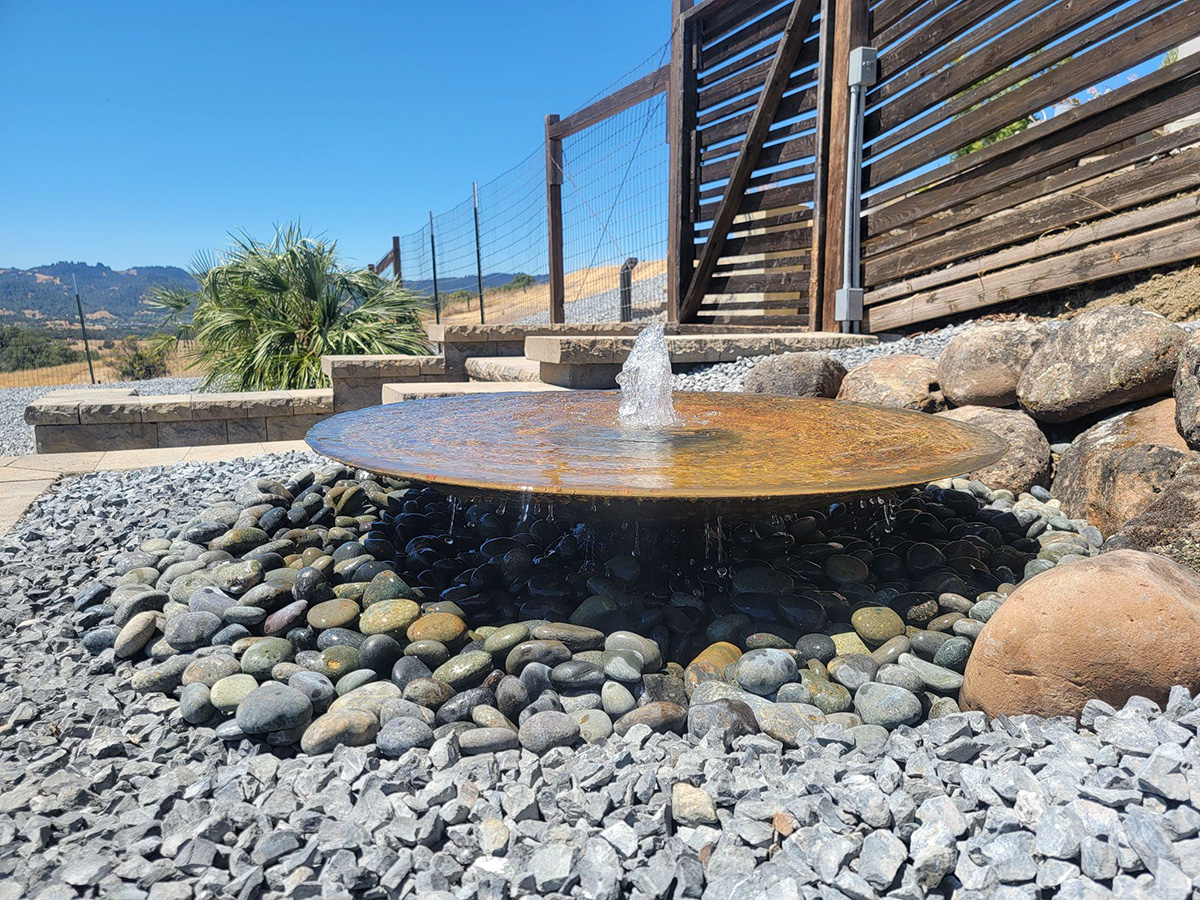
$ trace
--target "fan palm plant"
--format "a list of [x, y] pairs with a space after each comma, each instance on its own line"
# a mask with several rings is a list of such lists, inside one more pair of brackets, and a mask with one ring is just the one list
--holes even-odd
[[223, 256], [200, 255], [189, 269], [198, 284], [197, 291], [178, 286], [154, 288], [146, 301], [167, 313], [171, 331], [162, 341], [173, 346], [182, 340], [194, 341], [191, 364], [207, 371], [206, 386], [216, 385], [231, 390], [301, 389], [325, 386], [320, 360], [323, 354], [420, 354], [430, 349], [419, 317], [425, 299], [367, 270], [349, 270], [341, 267], [334, 242], [308, 236], [296, 223], [279, 227], [269, 244], [245, 236], [231, 236], [232, 246]]

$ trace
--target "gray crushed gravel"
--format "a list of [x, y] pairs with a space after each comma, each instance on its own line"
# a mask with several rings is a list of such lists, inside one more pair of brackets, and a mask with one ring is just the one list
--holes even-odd
[[59, 390], [133, 388], [137, 393], [164, 395], [193, 393], [199, 391], [203, 379], [195, 377], [182, 378], [176, 377], [132, 382], [123, 382], [92, 385], [61, 385], [0, 389], [0, 455], [14, 456], [34, 453], [34, 445], [31, 427], [26, 424], [23, 417], [26, 406], [38, 398]]
[[959, 714], [900, 729], [876, 747], [856, 747], [846, 730], [828, 725], [790, 751], [762, 735], [739, 737], [728, 750], [717, 740], [651, 734], [645, 726], [579, 751], [556, 748], [540, 757], [518, 750], [462, 758], [453, 738], [386, 760], [367, 748], [339, 747], [331, 756], [287, 758], [247, 741], [228, 748], [203, 729], [183, 728], [176, 699], [131, 689], [131, 667], [85, 653], [71, 599], [86, 583], [113, 576], [112, 556], [160, 535], [256, 475], [287, 475], [313, 457], [291, 454], [253, 460], [91, 475], [62, 481], [0, 542], [0, 546], [0, 898], [112, 897], [165, 900], [207, 897], [476, 898], [535, 896], [674, 898], [1033, 898], [1190, 897], [1200, 880], [1200, 711], [1185, 689], [1174, 689], [1165, 709], [1135, 697], [1121, 710], [1090, 703], [1080, 724], [1022, 716], [988, 722], [980, 713]]

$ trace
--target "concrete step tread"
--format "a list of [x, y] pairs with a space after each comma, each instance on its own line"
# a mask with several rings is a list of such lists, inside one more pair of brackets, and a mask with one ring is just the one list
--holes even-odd
[[522, 357], [470, 357], [465, 362], [465, 371], [472, 382], [484, 382], [517, 383], [540, 381], [540, 365], [537, 361]]
[[569, 390], [568, 388], [537, 382], [490, 382], [472, 381], [466, 382], [420, 383], [413, 384], [405, 383], [382, 385], [382, 403], [402, 402], [409, 400], [456, 396], [494, 394], [512, 392], [539, 392]]

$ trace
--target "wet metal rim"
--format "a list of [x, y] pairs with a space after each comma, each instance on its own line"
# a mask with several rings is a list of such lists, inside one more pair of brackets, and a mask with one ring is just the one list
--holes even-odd
[[305, 438], [314, 451], [350, 466], [475, 496], [501, 495], [564, 502], [710, 503], [740, 505], [777, 501], [787, 506], [882, 493], [979, 470], [999, 460], [1007, 450], [1007, 442], [986, 429], [924, 413], [835, 400], [701, 392], [674, 395], [683, 426], [658, 432], [623, 431], [617, 425], [617, 391], [534, 392], [422, 399], [372, 407], [334, 416], [313, 427]]

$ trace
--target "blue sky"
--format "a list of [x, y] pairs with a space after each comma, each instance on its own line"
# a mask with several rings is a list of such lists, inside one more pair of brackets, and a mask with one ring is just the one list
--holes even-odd
[[415, 231], [431, 209], [441, 210], [470, 195], [471, 180], [486, 181], [523, 159], [541, 143], [545, 113], [568, 113], [659, 49], [670, 34], [668, 0], [613, 0], [600, 4], [556, 0], [416, 2], [253, 0], [183, 3], [134, 0], [0, 0], [0, 266], [29, 267], [65, 259], [113, 265], [186, 264], [197, 250], [223, 246], [227, 232], [242, 228], [265, 238], [274, 223], [300, 217], [307, 226], [337, 238], [346, 257], [365, 264], [387, 251], [391, 234]]

